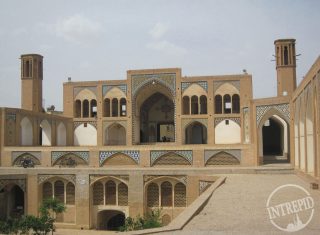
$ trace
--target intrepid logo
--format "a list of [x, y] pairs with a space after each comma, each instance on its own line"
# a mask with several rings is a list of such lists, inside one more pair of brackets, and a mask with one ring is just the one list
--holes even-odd
[[293, 232], [298, 231], [304, 228], [312, 219], [314, 211], [314, 201], [309, 192], [302, 187], [298, 185], [291, 184], [287, 184], [281, 186], [277, 188], [269, 195], [266, 206], [270, 221], [277, 228], [283, 231], [289, 232]]

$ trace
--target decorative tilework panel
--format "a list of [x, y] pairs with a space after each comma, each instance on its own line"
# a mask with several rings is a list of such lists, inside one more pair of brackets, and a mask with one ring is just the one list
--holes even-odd
[[104, 97], [108, 92], [109, 91], [113, 88], [116, 87], [120, 89], [120, 90], [124, 92], [125, 96], [127, 93], [127, 85], [125, 84], [122, 84], [118, 85], [103, 85], [102, 88], [102, 92]]
[[140, 160], [140, 151], [100, 151], [99, 158], [99, 162], [100, 166], [102, 165], [104, 161], [111, 157], [115, 154], [121, 153], [126, 155], [131, 158], [138, 164], [139, 164]]
[[167, 150], [169, 151], [163, 150], [153, 150], [155, 151], [150, 151], [150, 162], [152, 166], [154, 162], [162, 156], [168, 153], [174, 153], [179, 155], [186, 159], [191, 164], [192, 164], [193, 158], [193, 154], [192, 150]]
[[181, 92], [182, 92], [186, 89], [191, 85], [193, 84], [197, 84], [202, 87], [205, 91], [208, 91], [208, 86], [207, 81], [201, 81], [197, 82], [182, 82], [181, 85]]
[[239, 160], [240, 163], [241, 161], [241, 150], [239, 149], [225, 150], [227, 149], [220, 149], [216, 150], [205, 150], [204, 157], [204, 159], [205, 165], [209, 159], [213, 156], [220, 152], [224, 152], [229, 154], [233, 156]]
[[256, 120], [257, 126], [259, 125], [261, 120], [263, 117], [269, 110], [274, 109], [280, 112], [285, 118], [287, 122], [290, 122], [290, 108], [288, 103], [284, 104], [270, 105], [265, 105], [257, 106], [256, 109]]
[[234, 86], [239, 92], [240, 94], [240, 81], [236, 81], [230, 80], [232, 81], [214, 81], [214, 94], [218, 88], [222, 85], [226, 83], [228, 83]]
[[7, 113], [6, 116], [6, 120], [11, 120], [16, 121], [16, 114], [14, 113]]
[[51, 157], [52, 163], [56, 162], [58, 159], [68, 154], [73, 154], [79, 157], [88, 163], [89, 161], [89, 152], [87, 151], [69, 151], [71, 152], [67, 151], [52, 151], [51, 153]]
[[76, 97], [82, 90], [87, 89], [91, 91], [96, 95], [97, 95], [97, 87], [93, 86], [87, 86], [85, 87], [74, 87], [74, 97]]
[[158, 82], [167, 87], [171, 90], [172, 94], [175, 95], [175, 90], [176, 74], [174, 73], [160, 73], [158, 74], [145, 74], [133, 75], [131, 76], [132, 80], [132, 96], [135, 96], [137, 91], [146, 84], [151, 82], [153, 81]]

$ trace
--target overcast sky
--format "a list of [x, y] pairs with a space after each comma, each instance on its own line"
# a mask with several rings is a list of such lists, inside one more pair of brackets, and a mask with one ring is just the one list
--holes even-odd
[[299, 82], [320, 54], [320, 0], [267, 0], [263, 1], [225, 0], [218, 1], [182, 0], [107, 1], [62, 0], [36, 1], [0, 0], [0, 106], [13, 107], [20, 107], [20, 54], [37, 53], [44, 56], [44, 78], [43, 83], [45, 106], [53, 105], [62, 110], [62, 84], [69, 76], [74, 81], [126, 79], [126, 70], [139, 69], [181, 67], [183, 76], [240, 74], [244, 68], [253, 76], [254, 98], [276, 96], [276, 87], [275, 64], [271, 61], [274, 53], [274, 40], [281, 38], [296, 38], [296, 54], [302, 54], [297, 62], [297, 76]]

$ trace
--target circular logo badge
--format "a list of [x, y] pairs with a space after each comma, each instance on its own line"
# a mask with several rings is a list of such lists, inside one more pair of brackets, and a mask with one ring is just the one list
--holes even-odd
[[295, 232], [300, 230], [307, 226], [313, 217], [314, 211], [314, 201], [309, 192], [301, 186], [293, 184], [286, 184], [276, 188], [269, 196], [267, 202], [266, 207], [270, 221], [274, 226], [280, 230], [287, 232]]

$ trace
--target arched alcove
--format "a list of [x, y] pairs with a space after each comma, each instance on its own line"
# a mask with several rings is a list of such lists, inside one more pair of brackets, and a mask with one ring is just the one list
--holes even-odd
[[105, 145], [126, 145], [126, 132], [125, 128], [121, 125], [117, 123], [114, 123], [105, 129]]
[[57, 127], [57, 136], [56, 134], [57, 140], [57, 145], [60, 146], [66, 146], [66, 141], [67, 135], [66, 128], [63, 122], [60, 122], [58, 126]]
[[97, 144], [97, 131], [95, 127], [89, 124], [80, 124], [74, 131], [74, 145], [79, 146], [96, 146]]
[[241, 129], [239, 125], [234, 121], [230, 119], [226, 119], [222, 121], [215, 127], [215, 143], [218, 144], [233, 144], [240, 143], [241, 141]]
[[185, 144], [206, 144], [207, 142], [207, 129], [204, 125], [199, 122], [195, 121], [188, 125], [185, 130]]
[[33, 144], [33, 127], [31, 122], [28, 117], [24, 117], [21, 121], [20, 125], [21, 127], [21, 145], [26, 146], [34, 145]]

